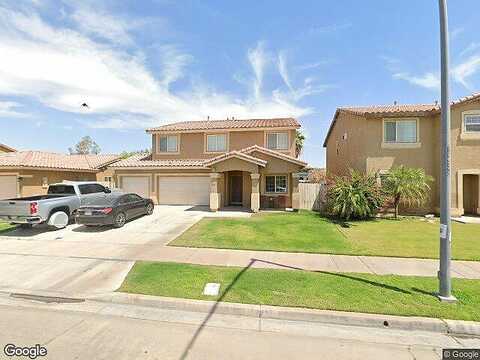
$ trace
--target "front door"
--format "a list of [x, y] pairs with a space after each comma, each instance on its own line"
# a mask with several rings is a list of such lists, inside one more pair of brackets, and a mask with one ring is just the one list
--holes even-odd
[[463, 176], [463, 200], [464, 204], [463, 205], [465, 214], [477, 214], [477, 210], [479, 206], [478, 203], [479, 194], [478, 196], [479, 186], [479, 175], [472, 175], [468, 174]]
[[243, 179], [242, 175], [232, 175], [228, 178], [230, 178], [230, 204], [233, 205], [242, 205], [243, 185]]

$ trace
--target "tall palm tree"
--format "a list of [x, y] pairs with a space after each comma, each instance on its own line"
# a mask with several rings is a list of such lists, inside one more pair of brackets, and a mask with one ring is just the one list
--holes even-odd
[[421, 206], [428, 200], [430, 188], [429, 183], [433, 181], [432, 177], [425, 174], [424, 170], [420, 168], [410, 168], [401, 166], [391, 169], [383, 180], [382, 184], [387, 193], [392, 197], [395, 210], [395, 218], [398, 217], [400, 203], [410, 206], [414, 204]]
[[295, 145], [295, 152], [297, 158], [301, 153], [304, 147], [305, 135], [298, 130], [296, 130]]

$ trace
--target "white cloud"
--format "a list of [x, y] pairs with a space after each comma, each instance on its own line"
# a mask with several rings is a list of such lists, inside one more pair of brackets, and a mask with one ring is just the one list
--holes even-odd
[[480, 69], [480, 54], [472, 56], [465, 61], [455, 66], [451, 71], [452, 76], [454, 80], [455, 80], [467, 88], [471, 90], [472, 86], [468, 83], [468, 79], [477, 73]]
[[[200, 83], [176, 93], [172, 92], [168, 85], [186, 75], [187, 66], [193, 59], [191, 55], [181, 51], [174, 45], [165, 45], [158, 78], [152, 74], [145, 62], [145, 56], [139, 49], [135, 49], [134, 55], [123, 44], [94, 40], [101, 35], [103, 39], [112, 40], [128, 31], [128, 26], [112, 21], [102, 28], [94, 26], [88, 34], [86, 29], [77, 30], [70, 28], [54, 26], [46, 22], [31, 8], [27, 13], [0, 7], [0, 52], [2, 56], [2, 65], [0, 69], [0, 95], [19, 95], [33, 98], [48, 107], [67, 112], [84, 114], [88, 125], [94, 127], [127, 128], [141, 128], [173, 121], [212, 118], [222, 118], [234, 116], [238, 118], [283, 116], [302, 116], [312, 110], [296, 105], [294, 98], [281, 96], [275, 91], [262, 93], [264, 72], [270, 60], [261, 41], [247, 52], [247, 58], [254, 74], [251, 86], [252, 93], [243, 98], [227, 93], [219, 92], [213, 87]], [[84, 102], [90, 105], [88, 109], [79, 106]]]
[[258, 42], [256, 47], [248, 50], [247, 56], [251, 66], [254, 73], [253, 86], [253, 91], [255, 99], [260, 99], [262, 94], [261, 95], [263, 81], [264, 69], [268, 60], [268, 56], [265, 51], [263, 42]]
[[440, 85], [440, 80], [438, 75], [430, 72], [420, 76], [414, 76], [407, 73], [397, 73], [393, 74], [393, 78], [407, 81], [412, 84], [429, 89], [438, 89]]
[[122, 19], [114, 17], [108, 14], [98, 10], [98, 7], [94, 8], [88, 8], [84, 7], [75, 9], [71, 17], [77, 24], [77, 25], [84, 33], [91, 34], [98, 36], [113, 43], [126, 44], [131, 44], [133, 41], [128, 32], [135, 25]]
[[16, 111], [17, 108], [21, 107], [21, 104], [15, 102], [9, 101], [0, 101], [0, 118], [22, 117], [26, 117], [30, 115], [28, 114]]
[[480, 43], [476, 42], [471, 42], [461, 53], [460, 51], [460, 56], [464, 56], [477, 50], [480, 49]]
[[289, 75], [287, 68], [287, 62], [286, 53], [284, 52], [280, 52], [278, 56], [278, 69], [281, 76], [283, 80], [289, 89], [293, 92], [294, 90], [290, 80]]
[[321, 61], [300, 65], [295, 67], [296, 69], [301, 71], [315, 69], [319, 67], [327, 64], [331, 62], [327, 60], [323, 60], [325, 61]]

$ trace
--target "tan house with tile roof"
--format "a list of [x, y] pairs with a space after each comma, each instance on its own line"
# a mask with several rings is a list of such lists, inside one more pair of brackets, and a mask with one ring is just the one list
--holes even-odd
[[14, 152], [16, 151], [15, 149], [8, 146], [4, 144], [0, 143], [0, 153]]
[[106, 177], [112, 176], [111, 170], [106, 167], [113, 162], [119, 160], [119, 155], [70, 155], [38, 151], [17, 151], [19, 152], [0, 153], [0, 199], [4, 199], [13, 198], [19, 196], [28, 196], [46, 193], [49, 184], [61, 182], [65, 180], [81, 181], [86, 180], [90, 181], [94, 180], [104, 182]]
[[117, 185], [126, 191], [135, 192], [151, 199], [158, 204], [208, 205], [214, 211], [227, 206], [241, 206], [256, 211], [262, 208], [298, 208], [298, 179], [295, 174], [307, 164], [297, 158], [295, 152], [295, 136], [300, 124], [292, 118], [272, 119], [222, 120], [179, 122], [145, 130], [152, 136], [152, 153], [147, 155], [138, 155], [115, 163], [109, 167], [114, 169]]
[[[397, 104], [362, 107], [345, 107], [337, 109], [324, 143], [327, 151], [327, 175], [345, 175], [352, 169], [370, 173], [386, 173], [391, 167], [402, 165], [425, 169], [426, 173], [434, 177], [430, 200], [425, 209], [415, 209], [417, 210], [438, 212], [439, 207], [440, 145], [440, 108], [438, 104], [396, 105]], [[480, 214], [480, 94], [474, 94], [452, 103], [451, 112], [452, 188], [452, 215], [471, 214]]]

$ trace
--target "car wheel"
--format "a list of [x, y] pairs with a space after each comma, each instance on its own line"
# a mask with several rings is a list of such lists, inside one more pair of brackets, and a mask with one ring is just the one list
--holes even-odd
[[115, 216], [114, 220], [114, 224], [112, 225], [116, 228], [120, 228], [123, 227], [126, 222], [126, 215], [122, 212], [120, 212]]
[[148, 215], [152, 215], [154, 210], [154, 205], [150, 203], [149, 203], [146, 208], [146, 214]]

